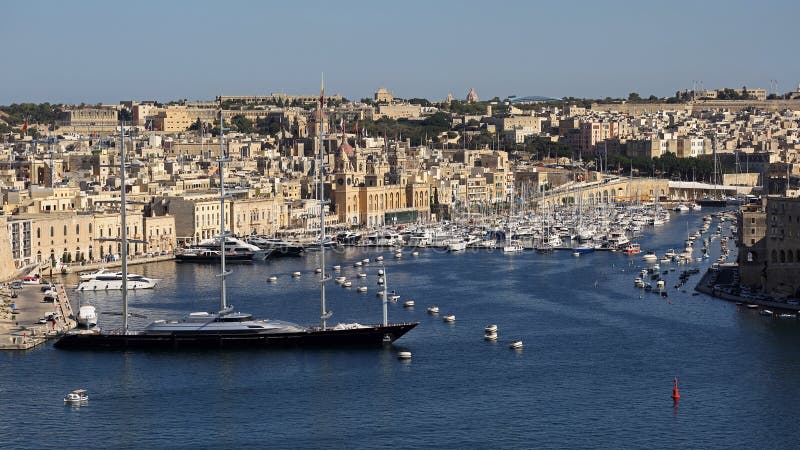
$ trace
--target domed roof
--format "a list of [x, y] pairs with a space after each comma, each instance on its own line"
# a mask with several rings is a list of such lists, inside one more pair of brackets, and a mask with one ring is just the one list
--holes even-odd
[[346, 141], [348, 140], [344, 140], [342, 144], [337, 148], [340, 153], [344, 153], [348, 155], [348, 156], [352, 156], [354, 154], [354, 150], [352, 146]]

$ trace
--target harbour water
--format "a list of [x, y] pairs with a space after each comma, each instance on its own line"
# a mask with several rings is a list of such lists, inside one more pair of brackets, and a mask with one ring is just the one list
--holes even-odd
[[[169, 448], [308, 447], [382, 448], [700, 447], [793, 448], [800, 400], [800, 321], [771, 319], [704, 295], [692, 295], [698, 274], [676, 289], [682, 265], [661, 264], [669, 296], [665, 298], [633, 287], [633, 280], [645, 266], [640, 257], [600, 251], [576, 257], [565, 251], [542, 255], [531, 251], [514, 255], [478, 250], [450, 253], [424, 249], [414, 258], [407, 249], [402, 259], [394, 259], [393, 252], [352, 248], [325, 255], [329, 265], [339, 264], [354, 286], [347, 289], [331, 282], [327, 285], [332, 321], [376, 323], [381, 317], [375, 262], [357, 269], [352, 262], [384, 254], [390, 286], [402, 296], [389, 310], [391, 321], [420, 321], [420, 326], [386, 349], [195, 352], [65, 352], [46, 345], [31, 351], [0, 353], [0, 431], [2, 446], [14, 448], [85, 447]], [[312, 325], [319, 315], [319, 297], [314, 272], [319, 255], [234, 266], [229, 281], [229, 300], [238, 311]], [[218, 305], [218, 266], [162, 262], [130, 269], [134, 272], [161, 279], [158, 289], [130, 293], [133, 327], [191, 311], [214, 310]], [[681, 249], [688, 229], [697, 230], [708, 211], [679, 215], [655, 231], [648, 227], [640, 241], [644, 250]], [[119, 326], [119, 292], [71, 294], [97, 306], [105, 329]], [[80, 407], [64, 406], [60, 398], [74, 388], [87, 388], [91, 401]], [[498, 324], [498, 342], [484, 341], [483, 326]], [[679, 377], [682, 398], [676, 407], [671, 399], [672, 378]], [[698, 266], [705, 267], [719, 255], [719, 239], [711, 241], [711, 257]], [[395, 354], [403, 349], [413, 352], [411, 361], [398, 361]], [[525, 342], [522, 350], [510, 350], [507, 345], [516, 338]], [[439, 305], [440, 316], [427, 314], [427, 306]], [[452, 325], [441, 321], [445, 313], [457, 316]], [[401, 306], [406, 299], [415, 299], [414, 309]], [[361, 270], [369, 275], [363, 283], [354, 275]], [[368, 286], [368, 293], [355, 292], [360, 284]], [[278, 275], [277, 283], [266, 282], [269, 275]], [[75, 285], [74, 274], [64, 281]]]

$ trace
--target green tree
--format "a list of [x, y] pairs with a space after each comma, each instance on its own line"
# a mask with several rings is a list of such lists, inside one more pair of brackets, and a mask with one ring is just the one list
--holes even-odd
[[635, 92], [631, 92], [628, 96], [628, 101], [634, 102], [642, 100], [639, 94]]
[[200, 119], [198, 118], [189, 128], [190, 131], [199, 131], [202, 127], [202, 123]]
[[252, 121], [241, 114], [236, 114], [231, 119], [231, 126], [236, 130], [242, 133], [252, 133], [254, 130]]

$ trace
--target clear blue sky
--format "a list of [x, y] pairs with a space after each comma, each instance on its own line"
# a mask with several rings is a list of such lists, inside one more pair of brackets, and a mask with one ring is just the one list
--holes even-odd
[[220, 94], [313, 93], [318, 90], [320, 73], [325, 72], [326, 92], [342, 94], [351, 99], [367, 97], [383, 85], [397, 96], [442, 99], [450, 92], [462, 99], [473, 86], [481, 98], [530, 95], [598, 97], [625, 96], [630, 92], [663, 96], [691, 86], [692, 80], [702, 80], [706, 88], [747, 86], [769, 88], [770, 80], [778, 80], [780, 91], [794, 90], [800, 80], [800, 57], [795, 29], [800, 18], [800, 1], [750, 1], [474, 1], [412, 0], [394, 1], [202, 1], [27, 1], [5, 1], [0, 9], [0, 38], [5, 52], [0, 63], [0, 104], [20, 102], [115, 103], [125, 99], [211, 99]]

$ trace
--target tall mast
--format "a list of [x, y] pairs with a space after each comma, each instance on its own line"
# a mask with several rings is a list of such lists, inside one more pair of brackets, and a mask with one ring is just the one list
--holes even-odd
[[321, 90], [318, 108], [318, 122], [319, 126], [318, 137], [318, 160], [316, 164], [319, 178], [318, 183], [320, 218], [320, 252], [321, 258], [320, 299], [321, 315], [320, 317], [322, 330], [326, 329], [326, 321], [331, 315], [326, 309], [325, 284], [326, 279], [325, 270], [325, 249], [324, 245], [325, 235], [325, 211], [324, 188], [324, 173], [323, 166], [324, 156], [322, 136], [323, 134], [323, 126], [324, 88], [324, 74], [321, 80]]
[[221, 282], [220, 313], [225, 312], [227, 308], [226, 293], [226, 277], [230, 272], [226, 270], [225, 247], [226, 240], [225, 223], [225, 200], [226, 196], [224, 182], [224, 163], [229, 161], [224, 148], [224, 121], [221, 109], [220, 111], [220, 147], [217, 161], [220, 185], [220, 253], [221, 271], [219, 275]]
[[120, 125], [121, 135], [120, 158], [121, 203], [120, 207], [121, 213], [121, 241], [122, 275], [122, 306], [123, 328], [123, 333], [127, 334], [129, 327], [128, 315], [127, 288], [127, 281], [128, 275], [127, 271], [128, 255], [128, 243], [126, 213], [127, 206], [126, 199], [126, 163], [124, 139], [124, 122]]
[[384, 282], [382, 300], [383, 327], [388, 325], [388, 301], [387, 297], [388, 285], [388, 280], [385, 265], [382, 265], [383, 269], [383, 274]]

